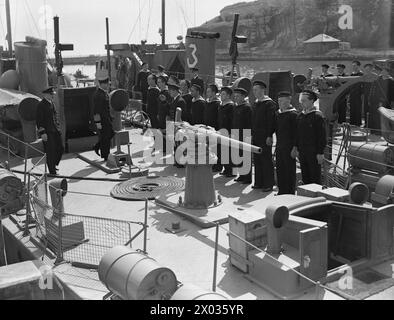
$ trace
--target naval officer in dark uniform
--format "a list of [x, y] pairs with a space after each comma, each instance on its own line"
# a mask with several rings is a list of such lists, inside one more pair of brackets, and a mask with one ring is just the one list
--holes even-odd
[[180, 92], [180, 88], [178, 84], [174, 82], [169, 82], [168, 85], [169, 94], [172, 99], [172, 100], [169, 106], [169, 111], [168, 120], [171, 121], [175, 121], [175, 117], [177, 108], [181, 108], [183, 115], [186, 110], [186, 104], [185, 100], [181, 97]]
[[[233, 94], [233, 91], [231, 87], [221, 87], [221, 104], [218, 110], [218, 124], [219, 132], [227, 137], [231, 137], [231, 131], [233, 123], [233, 116], [235, 105], [231, 98]], [[233, 166], [231, 162], [231, 151], [229, 147], [227, 147], [227, 159], [223, 159], [222, 146], [218, 144], [218, 154], [220, 161], [224, 168], [223, 172], [220, 174], [228, 178], [232, 178], [235, 177], [233, 170]]]
[[61, 160], [64, 150], [63, 142], [56, 110], [53, 100], [55, 92], [53, 87], [50, 87], [43, 91], [43, 100], [37, 105], [36, 118], [36, 123], [38, 130], [38, 132], [44, 144], [44, 150], [46, 154], [49, 173], [53, 175], [57, 174], [57, 167]]
[[[245, 130], [249, 130], [251, 135], [252, 123], [252, 109], [250, 105], [246, 100], [248, 93], [246, 89], [240, 88], [236, 88], [234, 91], [234, 100], [236, 103], [233, 113], [233, 121], [232, 130], [238, 130], [239, 134], [239, 141], [244, 142], [247, 138]], [[244, 174], [240, 174], [238, 178], [234, 181], [244, 184], [252, 184], [252, 173], [251, 175], [252, 167], [247, 168], [248, 172]], [[240, 155], [244, 156], [243, 150], [239, 150]], [[240, 163], [239, 167], [243, 165]]]
[[276, 147], [276, 161], [277, 183], [279, 190], [277, 195], [295, 194], [296, 188], [296, 158], [294, 154], [296, 144], [297, 124], [297, 119], [298, 115], [296, 109], [291, 104], [292, 97], [290, 92], [280, 92], [278, 95], [278, 101], [280, 110], [276, 112], [276, 117], [275, 132], [277, 140]]
[[158, 119], [158, 112], [159, 98], [160, 90], [157, 85], [157, 79], [156, 75], [152, 74], [150, 74], [147, 79], [149, 86], [147, 93], [147, 113], [150, 119], [152, 129], [157, 129], [159, 128]]
[[166, 120], [169, 115], [169, 110], [171, 101], [171, 97], [169, 94], [167, 83], [167, 78], [163, 75], [159, 76], [157, 81], [159, 89], [160, 89], [158, 105], [158, 123], [159, 127], [162, 131], [166, 129]]
[[142, 66], [142, 70], [138, 73], [137, 77], [136, 86], [136, 90], [142, 93], [142, 97], [143, 111], [146, 111], [147, 101], [147, 97], [149, 85], [147, 79], [150, 74], [148, 62], [143, 62]]
[[111, 141], [115, 134], [112, 124], [112, 117], [110, 113], [110, 107], [108, 91], [108, 86], [109, 80], [108, 75], [98, 80], [99, 85], [96, 90], [93, 97], [94, 109], [94, 118], [96, 126], [98, 132], [99, 140], [94, 148], [97, 154], [101, 156], [106, 162], [110, 152]]
[[252, 129], [253, 144], [262, 148], [262, 153], [254, 155], [255, 175], [255, 183], [253, 187], [255, 189], [262, 189], [264, 193], [272, 191], [275, 184], [274, 171], [274, 167], [272, 157], [273, 136], [275, 128], [275, 116], [278, 109], [277, 104], [269, 97], [265, 95], [266, 84], [262, 81], [255, 81], [253, 84], [253, 88], [254, 94], [257, 99], [252, 108], [253, 112]]
[[321, 184], [322, 166], [324, 162], [324, 154], [327, 143], [326, 132], [326, 126], [324, 117], [322, 113], [315, 108], [314, 103], [319, 99], [314, 91], [306, 90], [300, 94], [300, 102], [303, 108], [303, 112], [298, 116], [297, 123], [296, 149], [292, 153], [293, 157], [298, 155], [301, 164], [302, 178], [304, 184]]

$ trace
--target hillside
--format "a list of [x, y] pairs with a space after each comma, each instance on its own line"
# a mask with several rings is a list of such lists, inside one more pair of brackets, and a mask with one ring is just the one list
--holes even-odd
[[267, 52], [275, 54], [303, 53], [303, 41], [321, 33], [325, 33], [344, 42], [350, 42], [352, 48], [385, 49], [389, 48], [390, 30], [390, 17], [392, 0], [346, 0], [346, 4], [352, 5], [353, 13], [353, 30], [340, 30], [338, 23], [341, 16], [339, 9], [345, 0], [259, 0], [252, 2], [243, 2], [223, 8], [218, 16], [195, 29], [222, 33], [218, 45], [219, 51], [228, 50], [230, 40], [234, 14], [239, 12], [240, 18], [238, 34], [249, 37], [248, 43], [241, 46], [240, 51], [257, 51], [261, 53]]

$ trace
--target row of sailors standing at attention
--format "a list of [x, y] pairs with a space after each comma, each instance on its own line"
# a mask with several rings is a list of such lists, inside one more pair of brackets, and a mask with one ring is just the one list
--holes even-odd
[[[152, 128], [159, 129], [165, 129], [167, 120], [174, 121], [177, 107], [182, 110], [182, 120], [194, 125], [202, 124], [213, 128], [218, 131], [225, 129], [229, 134], [233, 130], [239, 130], [239, 140], [244, 142], [247, 138], [251, 138], [252, 144], [262, 148], [262, 153], [254, 155], [254, 189], [260, 189], [264, 192], [272, 192], [275, 184], [274, 166], [273, 159], [274, 135], [276, 136], [276, 160], [277, 182], [279, 189], [279, 194], [294, 194], [296, 187], [296, 158], [300, 160], [303, 184], [321, 183], [321, 169], [324, 159], [324, 153], [326, 146], [326, 124], [322, 113], [316, 109], [314, 105], [318, 98], [315, 92], [306, 89], [299, 97], [304, 110], [299, 114], [291, 105], [291, 92], [279, 92], [278, 104], [266, 95], [266, 83], [257, 80], [253, 84], [253, 92], [256, 100], [251, 106], [248, 101], [249, 92], [242, 88], [233, 89], [229, 87], [218, 88], [216, 84], [207, 85], [206, 100], [202, 97], [203, 89], [196, 83], [192, 83], [187, 80], [178, 81], [172, 77], [167, 83], [165, 77], [150, 75], [148, 79], [149, 83], [147, 110], [152, 122]], [[220, 153], [221, 147], [218, 147], [219, 162], [213, 168], [214, 172], [219, 172], [227, 178], [236, 177], [237, 168], [230, 159], [229, 164], [221, 161]], [[252, 183], [252, 166], [247, 171], [237, 177], [234, 181], [246, 185]], [[244, 136], [248, 129], [251, 133], [251, 137]]]

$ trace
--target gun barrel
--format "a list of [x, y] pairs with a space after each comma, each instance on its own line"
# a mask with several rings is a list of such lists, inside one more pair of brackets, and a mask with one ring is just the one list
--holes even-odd
[[214, 138], [216, 138], [219, 144], [230, 147], [232, 149], [236, 149], [245, 151], [249, 151], [255, 154], [262, 154], [262, 148], [251, 144], [234, 139], [223, 135], [213, 130], [206, 129], [194, 126], [184, 122], [175, 122], [176, 127], [184, 129], [189, 130], [196, 133]]

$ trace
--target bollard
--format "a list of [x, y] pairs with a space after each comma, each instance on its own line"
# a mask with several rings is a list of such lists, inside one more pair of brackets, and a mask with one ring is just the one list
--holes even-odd
[[287, 223], [289, 219], [289, 209], [284, 206], [279, 207], [275, 206], [269, 206], [266, 210], [267, 229], [268, 241], [268, 245], [267, 252], [270, 254], [279, 254], [283, 251], [282, 244], [282, 234], [284, 227]]

